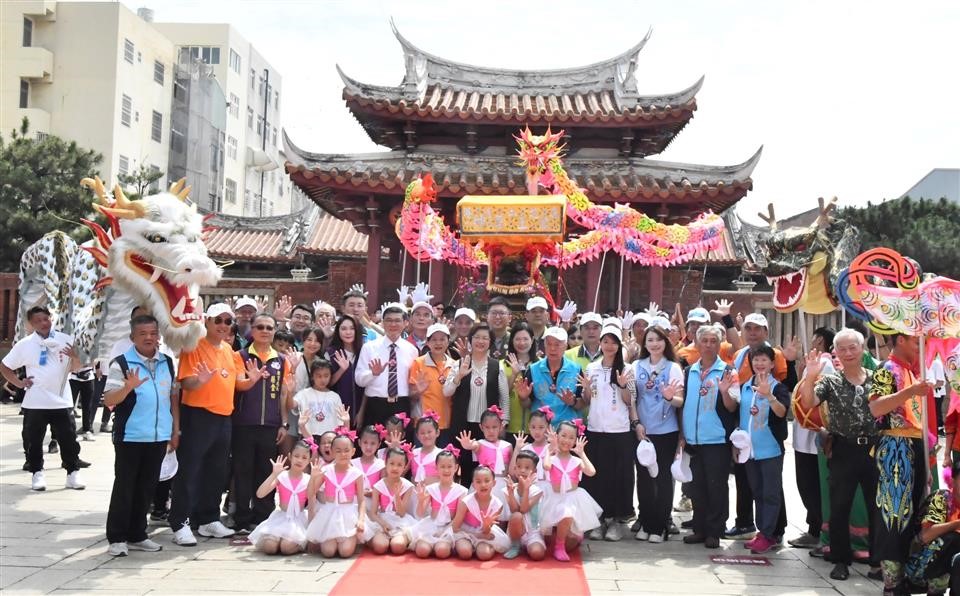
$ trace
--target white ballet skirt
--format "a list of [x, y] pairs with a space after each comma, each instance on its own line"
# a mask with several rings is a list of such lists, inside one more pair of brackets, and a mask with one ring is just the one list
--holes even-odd
[[[573, 522], [570, 532], [576, 536], [580, 536], [601, 525], [600, 518], [603, 510], [584, 489], [574, 485], [572, 475], [579, 483], [581, 461], [575, 457], [570, 457], [565, 463], [558, 459], [553, 460], [550, 473], [552, 482], [551, 491], [541, 507], [540, 514], [540, 524], [543, 535], [550, 535], [557, 524], [563, 519], [572, 518]], [[552, 471], [557, 469], [559, 474]]]
[[383, 459], [377, 457], [371, 465], [365, 468], [362, 462], [362, 458], [358, 457], [351, 460], [352, 465], [361, 471], [364, 476], [364, 498], [366, 505], [366, 510], [367, 517], [373, 510], [373, 504], [372, 497], [369, 493], [373, 485], [381, 476], [385, 466]]
[[417, 521], [408, 531], [411, 547], [415, 545], [418, 541], [422, 541], [432, 546], [440, 542], [448, 542], [452, 545], [454, 540], [451, 525], [453, 515], [450, 511], [450, 506], [459, 502], [468, 492], [466, 488], [458, 484], [453, 484], [445, 496], [441, 498], [440, 483], [428, 485], [426, 490], [431, 500], [431, 510], [434, 503], [439, 506], [435, 516], [429, 513], [424, 518]]
[[[536, 483], [530, 487], [529, 499], [534, 499], [540, 494], [540, 500], [526, 513], [522, 515], [524, 526], [524, 532], [520, 540], [521, 544], [525, 547], [535, 543], [545, 544], [540, 524], [541, 512], [544, 506], [544, 501], [545, 495], [540, 487]], [[515, 499], [519, 505], [521, 498], [518, 490], [515, 490]]]
[[[490, 544], [497, 553], [504, 553], [511, 547], [511, 540], [504, 530], [497, 524], [492, 525], [490, 531], [491, 538], [481, 537], [481, 528], [470, 524], [464, 521], [459, 532], [450, 532], [454, 541], [466, 539], [475, 547], [481, 544]], [[476, 520], [482, 520], [483, 513], [488, 513], [499, 507], [502, 509], [506, 508], [496, 496], [491, 495], [491, 499], [486, 512], [482, 512], [476, 500], [475, 493], [471, 493], [462, 500], [469, 513]]]
[[282, 472], [278, 477], [278, 492], [288, 492], [288, 502], [286, 510], [280, 509], [273, 511], [269, 517], [258, 525], [249, 536], [249, 540], [255, 547], [259, 546], [260, 541], [267, 539], [278, 540], [286, 540], [298, 544], [301, 549], [305, 548], [307, 541], [307, 512], [301, 507], [299, 495], [306, 492], [309, 481], [306, 475], [302, 475], [298, 484], [294, 487], [286, 472]]
[[[376, 535], [382, 532], [391, 538], [401, 534], [410, 539], [409, 530], [418, 522], [414, 517], [406, 513], [400, 514], [395, 510], [395, 501], [386, 485], [385, 481], [381, 479], [373, 486], [381, 494], [381, 506], [384, 510], [379, 513], [379, 517], [383, 519], [391, 528], [388, 532], [377, 522], [369, 518], [366, 519], [363, 537], [363, 542], [368, 542]], [[413, 489], [413, 483], [401, 477], [401, 496]]]
[[306, 531], [307, 540], [312, 543], [321, 543], [331, 540], [341, 541], [356, 537], [362, 543], [362, 536], [357, 534], [357, 524], [359, 520], [359, 507], [357, 501], [363, 502], [363, 497], [347, 490], [355, 486], [355, 482], [362, 474], [359, 469], [351, 466], [342, 480], [338, 484], [334, 471], [334, 464], [330, 464], [324, 467], [325, 483], [331, 483], [336, 495], [332, 501], [319, 504], [313, 519], [309, 524]]

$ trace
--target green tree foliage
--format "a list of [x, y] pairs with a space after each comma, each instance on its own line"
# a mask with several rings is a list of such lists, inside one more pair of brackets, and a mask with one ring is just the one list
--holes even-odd
[[120, 183], [125, 189], [130, 188], [132, 192], [125, 192], [125, 196], [131, 200], [137, 200], [149, 194], [154, 194], [160, 191], [159, 187], [155, 187], [155, 183], [164, 175], [160, 170], [149, 168], [142, 164], [139, 169], [130, 174], [120, 175], [118, 177]]
[[63, 230], [79, 241], [90, 239], [89, 233], [80, 223], [80, 218], [92, 218], [91, 193], [80, 185], [80, 179], [98, 174], [96, 167], [103, 158], [98, 152], [81, 148], [75, 143], [50, 135], [40, 140], [29, 134], [29, 123], [25, 117], [19, 131], [13, 131], [9, 142], [0, 135], [0, 271], [18, 272], [20, 258], [24, 249], [50, 231]]
[[916, 260], [924, 272], [934, 273], [954, 279], [960, 279], [960, 205], [944, 199], [934, 200], [904, 198], [873, 204], [860, 208], [850, 207], [842, 210], [840, 216], [860, 230], [862, 238], [861, 243], [863, 249], [886, 246]]

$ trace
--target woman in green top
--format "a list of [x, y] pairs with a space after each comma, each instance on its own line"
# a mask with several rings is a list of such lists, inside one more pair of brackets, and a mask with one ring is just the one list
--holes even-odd
[[530, 413], [528, 409], [522, 406], [514, 385], [515, 378], [522, 377], [528, 366], [537, 361], [536, 346], [533, 340], [533, 330], [527, 322], [518, 322], [511, 330], [506, 358], [500, 362], [510, 388], [510, 404], [509, 421], [506, 426], [507, 440], [511, 440], [513, 435], [522, 431], [526, 431]]

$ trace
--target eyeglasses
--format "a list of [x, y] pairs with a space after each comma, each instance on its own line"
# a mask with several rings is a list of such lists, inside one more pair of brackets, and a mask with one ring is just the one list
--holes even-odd
[[232, 325], [234, 320], [233, 318], [229, 317], [223, 318], [217, 317], [212, 321], [217, 325]]
[[490, 316], [499, 317], [504, 317], [509, 315], [510, 313], [506, 311], [491, 311], [488, 313]]
[[577, 335], [573, 335], [575, 336], [570, 336], [569, 339], [571, 341], [578, 341], [582, 339], [581, 336]]
[[274, 331], [275, 327], [270, 325], [265, 325], [259, 324], [261, 325], [255, 325], [254, 328], [255, 329], [259, 331]]

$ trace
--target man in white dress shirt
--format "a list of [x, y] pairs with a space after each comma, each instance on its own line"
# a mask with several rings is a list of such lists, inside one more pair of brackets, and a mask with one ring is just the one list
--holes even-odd
[[381, 323], [384, 329], [385, 335], [374, 340], [365, 342], [358, 357], [356, 367], [356, 383], [366, 390], [357, 420], [358, 426], [374, 424], [384, 424], [388, 418], [398, 413], [410, 414], [410, 406], [408, 378], [411, 365], [419, 355], [417, 348], [409, 342], [401, 339], [407, 317], [407, 313], [403, 306], [395, 303], [387, 306], [383, 311]]

